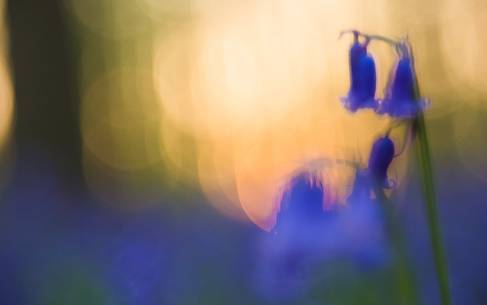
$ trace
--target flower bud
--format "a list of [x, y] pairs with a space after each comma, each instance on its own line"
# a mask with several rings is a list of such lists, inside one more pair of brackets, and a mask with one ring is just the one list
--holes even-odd
[[387, 176], [387, 171], [394, 157], [395, 150], [393, 141], [386, 135], [385, 137], [382, 137], [376, 140], [374, 143], [369, 157], [368, 166], [369, 175], [373, 182], [383, 187], [389, 187], [389, 182]]

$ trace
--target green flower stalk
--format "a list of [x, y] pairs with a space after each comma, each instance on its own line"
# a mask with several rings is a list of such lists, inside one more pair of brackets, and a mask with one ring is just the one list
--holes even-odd
[[406, 38], [398, 43], [397, 48], [400, 58], [393, 76], [388, 93], [389, 96], [381, 103], [381, 109], [391, 116], [410, 120], [413, 128], [413, 134], [416, 134], [417, 140], [416, 144], [421, 180], [425, 202], [425, 207], [426, 217], [428, 224], [433, 254], [439, 286], [441, 300], [443, 305], [451, 305], [452, 303], [449, 285], [448, 271], [445, 252], [442, 238], [435, 190], [433, 169], [424, 115], [422, 110], [429, 104], [426, 100], [421, 98], [419, 86], [414, 67], [414, 60], [410, 43]]
[[[436, 196], [432, 160], [428, 140], [425, 120], [423, 112], [421, 110], [412, 121], [412, 125], [417, 137], [416, 148], [418, 157], [421, 180], [425, 202], [425, 210], [430, 234], [430, 238], [432, 247], [440, 293], [441, 300], [443, 305], [452, 305], [446, 256], [444, 248]], [[414, 100], [421, 101], [418, 81], [414, 72], [414, 67], [412, 63], [412, 68], [414, 83]], [[410, 53], [412, 60], [412, 50], [407, 39], [404, 43]]]
[[425, 121], [422, 112], [413, 122], [417, 135], [417, 142], [416, 146], [421, 176], [421, 182], [424, 194], [425, 202], [425, 207], [433, 253], [440, 292], [442, 304], [447, 305], [451, 305], [452, 303], [450, 292], [448, 271], [445, 252], [442, 237], [434, 182], [433, 171]]

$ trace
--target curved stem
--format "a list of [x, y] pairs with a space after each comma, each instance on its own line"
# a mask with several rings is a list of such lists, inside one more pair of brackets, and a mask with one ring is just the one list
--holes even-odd
[[344, 30], [340, 32], [338, 39], [342, 39], [341, 38], [344, 34], [348, 34], [349, 33], [353, 34], [355, 38], [358, 38], [359, 34], [360, 35], [362, 34], [357, 30], [352, 29], [350, 30]]
[[406, 132], [405, 139], [403, 143], [399, 152], [395, 153], [394, 158], [396, 158], [400, 156], [407, 148], [413, 141], [414, 137], [414, 134], [413, 129], [409, 124], [406, 128]]
[[390, 44], [394, 46], [395, 46], [400, 43], [399, 42], [384, 36], [378, 35], [360, 34], [363, 36], [370, 39], [371, 40], [376, 40], [385, 42]]
[[397, 41], [387, 37], [379, 35], [372, 35], [364, 33], [361, 32], [357, 30], [351, 29], [352, 30], [347, 30], [341, 31], [339, 35], [339, 39], [345, 34], [350, 33], [354, 35], [354, 37], [362, 36], [363, 37], [368, 41], [375, 40], [382, 41], [390, 44], [394, 46], [398, 46], [400, 43], [400, 41]]

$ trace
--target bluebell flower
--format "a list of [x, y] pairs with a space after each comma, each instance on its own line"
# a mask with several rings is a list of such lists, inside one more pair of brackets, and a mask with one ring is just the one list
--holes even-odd
[[350, 204], [359, 204], [368, 203], [371, 198], [371, 193], [373, 186], [368, 171], [363, 169], [356, 169], [354, 181], [352, 189], [346, 201]]
[[[255, 282], [257, 292], [266, 299], [278, 301], [303, 299], [316, 285], [316, 281], [320, 281], [327, 271], [329, 264], [345, 259], [353, 264], [372, 266], [374, 268], [384, 266], [387, 256], [386, 243], [378, 206], [366, 201], [361, 204], [356, 204], [344, 206], [338, 205], [329, 205], [333, 208], [324, 210], [323, 206], [328, 205], [326, 193], [322, 179], [322, 172], [318, 170], [301, 172], [290, 179], [279, 198], [280, 209], [275, 227], [272, 233], [265, 236], [259, 243], [259, 257], [256, 267]], [[319, 283], [324, 285], [328, 283]]]
[[312, 222], [318, 222], [323, 219], [324, 214], [323, 210], [324, 190], [321, 179], [317, 173], [303, 172], [293, 177], [285, 187], [285, 189], [280, 200], [280, 210], [276, 217], [276, 224], [274, 229], [278, 231], [281, 226], [309, 224]]
[[376, 86], [376, 71], [374, 59], [367, 51], [367, 47], [370, 40], [366, 37], [365, 41], [362, 44], [359, 40], [360, 33], [356, 31], [351, 31], [354, 35], [354, 41], [349, 52], [350, 76], [350, 88], [347, 96], [341, 98], [342, 103], [349, 111], [354, 112], [363, 108], [369, 108], [376, 109], [378, 103], [375, 98]]
[[387, 134], [386, 136], [380, 138], [375, 141], [370, 152], [367, 171], [370, 176], [372, 183], [376, 183], [385, 188], [392, 187], [393, 183], [388, 179], [387, 172], [390, 165], [394, 157], [395, 151], [394, 144]]
[[414, 61], [412, 55], [410, 46], [408, 41], [405, 40], [397, 44], [397, 49], [399, 54], [399, 58], [397, 62], [394, 70], [391, 75], [385, 97], [380, 103], [380, 105], [376, 111], [380, 114], [387, 114], [393, 117], [404, 118], [410, 118], [414, 117], [430, 104], [426, 99], [421, 98], [417, 96], [419, 91], [417, 87], [417, 80], [414, 67]]

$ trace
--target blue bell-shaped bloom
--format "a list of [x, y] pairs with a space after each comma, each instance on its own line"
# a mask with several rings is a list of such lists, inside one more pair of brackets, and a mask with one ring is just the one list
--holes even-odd
[[377, 112], [381, 114], [387, 114], [393, 117], [406, 118], [410, 118], [414, 117], [424, 109], [428, 105], [428, 101], [417, 96], [416, 79], [412, 57], [410, 55], [408, 44], [404, 44], [401, 57], [398, 61], [389, 81], [389, 85], [384, 100], [382, 100]]
[[322, 173], [318, 170], [309, 170], [305, 169], [292, 176], [285, 186], [279, 200], [280, 208], [273, 234], [265, 235], [258, 244], [254, 283], [257, 294], [272, 304], [291, 303], [301, 303], [306, 298], [312, 295], [316, 286], [321, 286], [323, 278], [328, 278], [332, 273], [328, 274], [329, 267], [344, 260], [349, 261], [358, 267], [379, 269], [385, 266], [389, 261], [389, 255], [380, 213], [377, 205], [364, 203], [344, 206], [332, 206], [331, 210], [323, 210], [323, 203], [327, 190], [323, 185]]
[[[355, 70], [357, 66], [359, 61], [363, 56], [367, 55], [367, 50], [365, 45], [359, 42], [358, 36], [358, 32], [354, 32], [354, 41], [351, 47], [350, 48], [349, 55], [350, 69], [351, 71]], [[354, 77], [353, 72], [351, 76], [352, 80], [352, 84], [353, 83]]]
[[347, 96], [341, 98], [343, 104], [349, 111], [354, 112], [362, 108], [370, 108], [375, 109], [377, 106], [377, 101], [375, 100], [376, 82], [376, 71], [374, 59], [367, 53], [368, 40], [361, 44], [358, 39], [358, 32], [354, 32], [354, 42], [351, 47], [349, 52], [350, 74], [350, 89]]
[[277, 216], [276, 229], [284, 223], [293, 223], [298, 224], [321, 220], [324, 214], [323, 208], [324, 192], [323, 186], [320, 177], [312, 173], [306, 172], [297, 175], [290, 180], [286, 186], [284, 193], [280, 201], [280, 210]]
[[369, 158], [368, 165], [368, 170], [370, 177], [374, 183], [377, 183], [381, 186], [387, 188], [391, 187], [391, 184], [388, 179], [387, 175], [387, 171], [394, 157], [395, 150], [393, 141], [386, 135], [385, 137], [381, 137], [374, 142]]
[[346, 201], [351, 205], [364, 204], [369, 204], [372, 187], [373, 187], [371, 183], [368, 171], [363, 169], [356, 169], [355, 177], [351, 191]]

